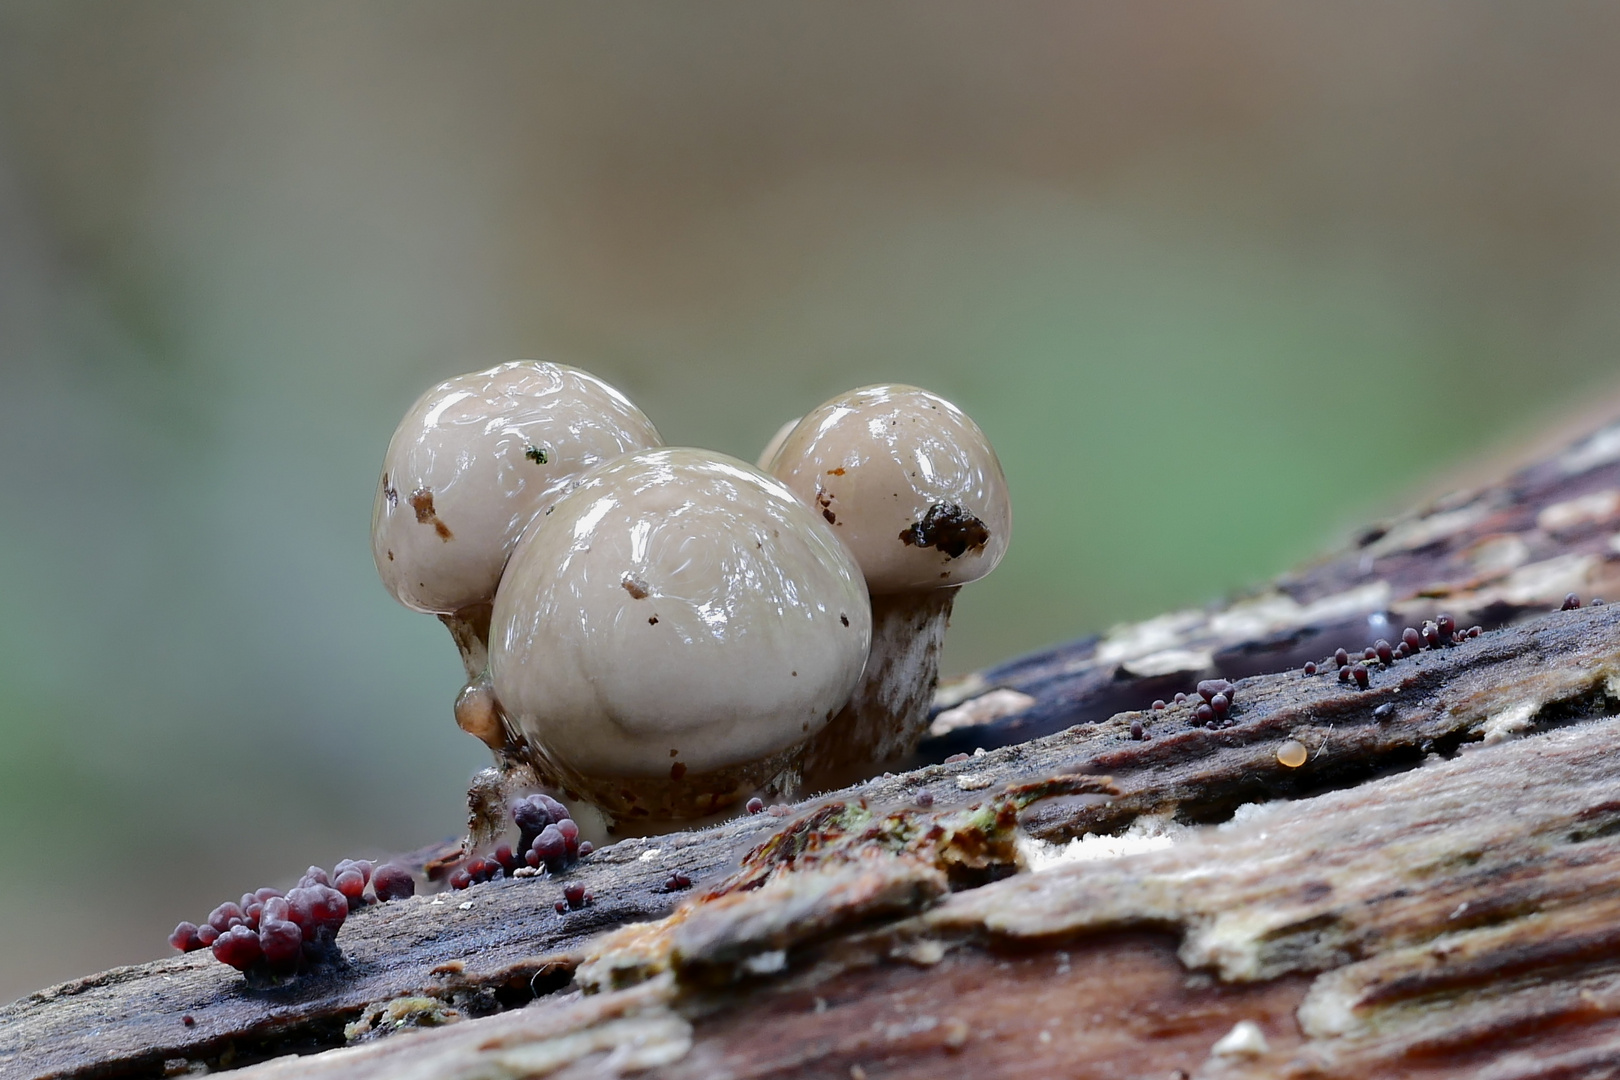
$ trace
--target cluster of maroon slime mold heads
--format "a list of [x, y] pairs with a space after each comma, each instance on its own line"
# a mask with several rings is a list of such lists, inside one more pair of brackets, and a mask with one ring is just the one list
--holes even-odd
[[[168, 939], [175, 948], [187, 952], [209, 947], [216, 959], [246, 973], [285, 977], [338, 958], [335, 937], [351, 911], [369, 902], [381, 902], [415, 894], [414, 879], [406, 869], [389, 863], [377, 869], [367, 860], [341, 860], [330, 875], [320, 867], [311, 866], [292, 889], [284, 893], [267, 887], [243, 895], [239, 903], [227, 901], [215, 908], [201, 926], [183, 920]], [[373, 892], [369, 901], [366, 894], [368, 884]]]
[[[517, 876], [526, 866], [532, 874], [561, 872], [593, 852], [593, 844], [580, 840], [580, 829], [561, 802], [545, 794], [534, 794], [519, 800], [512, 806], [512, 817], [519, 830], [519, 840], [516, 849], [506, 844], [500, 844], [489, 858], [475, 857], [449, 875], [448, 885], [458, 891], [503, 876]], [[558, 911], [586, 906], [590, 897], [582, 895], [579, 902], [559, 902]]]
[[[1422, 628], [1405, 627], [1399, 641], [1392, 646], [1386, 639], [1379, 639], [1355, 657], [1342, 647], [1328, 661], [1305, 663], [1303, 675], [1312, 676], [1325, 669], [1336, 669], [1340, 683], [1354, 682], [1361, 690], [1370, 687], [1370, 667], [1375, 664], [1385, 668], [1425, 648], [1438, 649], [1481, 635], [1482, 628], [1476, 625], [1460, 631], [1451, 615], [1441, 614], [1435, 620], [1424, 622]], [[1200, 681], [1196, 689], [1203, 702], [1192, 709], [1191, 726], [1218, 728], [1236, 722], [1229, 718], [1235, 694], [1235, 686], [1226, 679]], [[1133, 720], [1130, 725], [1131, 739], [1142, 740], [1151, 737], [1141, 720]], [[1583, 605], [1577, 594], [1571, 593], [1564, 598], [1560, 611], [1579, 609]], [[1170, 706], [1161, 699], [1152, 702], [1151, 711], [1158, 714]], [[1186, 693], [1176, 693], [1173, 704], [1182, 704], [1190, 698]], [[1590, 606], [1601, 606], [1605, 601], [1594, 597]]]

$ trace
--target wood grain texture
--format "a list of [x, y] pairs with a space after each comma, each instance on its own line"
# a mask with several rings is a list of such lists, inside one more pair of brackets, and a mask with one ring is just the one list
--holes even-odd
[[[586, 964], [627, 945], [647, 951], [650, 936], [682, 955], [640, 984], [364, 1048], [249, 1070], [246, 1077], [469, 1076], [573, 1075], [612, 1076], [632, 1060], [653, 1077], [1035, 1076], [1366, 1077], [1551, 1077], [1605, 1075], [1620, 1066], [1620, 779], [1620, 721], [1607, 719], [1492, 746], [1347, 790], [1262, 807], [1223, 828], [1189, 831], [1167, 848], [1103, 862], [1074, 862], [955, 893], [921, 913], [876, 927], [852, 906], [829, 904], [852, 917], [843, 936], [807, 935], [768, 971], [752, 970], [737, 940], [751, 938], [760, 952], [784, 944], [778, 935], [739, 933], [726, 941], [729, 980], [695, 960], [715, 938], [683, 936], [708, 901], [658, 927], [610, 936], [586, 950]], [[818, 878], [848, 879], [844, 869], [825, 862], [778, 870], [783, 890], [824, 898]], [[1221, 1053], [1223, 1037], [1247, 1021], [1262, 1038]]]
[[1220, 605], [1173, 612], [989, 669], [946, 689], [938, 701], [946, 708], [1001, 687], [1033, 698], [1025, 707], [952, 729], [949, 712], [921, 749], [925, 759], [1020, 742], [1079, 723], [1092, 723], [1192, 688], [1199, 679], [1276, 672], [1317, 660], [1343, 646], [1356, 653], [1380, 637], [1396, 642], [1402, 629], [1449, 611], [1465, 626], [1474, 622], [1492, 629], [1556, 607], [1567, 592], [1620, 598], [1620, 423], [1612, 423], [1548, 456], [1477, 489], [1452, 493], [1408, 513], [1364, 529], [1349, 548]]

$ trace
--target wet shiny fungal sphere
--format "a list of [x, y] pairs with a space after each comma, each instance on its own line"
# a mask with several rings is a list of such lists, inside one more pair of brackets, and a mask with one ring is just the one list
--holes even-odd
[[491, 600], [508, 559], [528, 523], [563, 496], [582, 471], [628, 451], [660, 445], [661, 439], [649, 419], [616, 389], [587, 372], [561, 364], [525, 360], [451, 378], [427, 391], [403, 418], [388, 447], [373, 513], [373, 555], [386, 586], [406, 606], [423, 612], [448, 613]]
[[741, 461], [703, 451], [675, 448], [627, 454], [593, 471], [519, 542], [496, 597], [491, 628], [490, 671], [495, 692], [509, 719], [572, 789], [618, 818], [639, 811], [665, 819], [713, 812], [789, 767], [788, 757], [826, 724], [849, 697], [864, 667], [871, 631], [870, 607], [860, 570], [827, 525], [778, 482]]
[[1303, 743], [1293, 739], [1289, 739], [1281, 744], [1276, 751], [1276, 758], [1279, 763], [1288, 768], [1297, 768], [1305, 764], [1308, 758], [1308, 752]]
[[1012, 521], [1010, 500], [1001, 466], [983, 431], [960, 408], [934, 393], [909, 385], [886, 384], [861, 387], [829, 400], [807, 414], [784, 439], [767, 467], [808, 505], [816, 507], [853, 554], [873, 595], [964, 584], [982, 577], [999, 562], [1009, 542]]

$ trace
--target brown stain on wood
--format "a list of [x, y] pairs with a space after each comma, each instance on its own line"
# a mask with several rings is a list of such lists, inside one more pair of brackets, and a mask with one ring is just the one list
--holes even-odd
[[1176, 959], [1174, 939], [1161, 935], [1125, 934], [1051, 950], [1009, 952], [962, 947], [930, 967], [891, 962], [851, 971], [812, 986], [761, 990], [748, 1009], [719, 1010], [696, 1021], [693, 1048], [682, 1061], [651, 1074], [664, 1080], [693, 1080], [720, 1075], [817, 1080], [848, 1080], [857, 1066], [870, 1077], [940, 1080], [944, 1077], [1171, 1077], [1177, 1069], [1196, 1074], [1214, 1044], [1240, 1020], [1258, 1019], [1275, 1055], [1282, 1057], [1303, 1040], [1291, 1015], [1309, 985], [1306, 978], [1289, 978], [1258, 986], [1226, 986], [1187, 972]]

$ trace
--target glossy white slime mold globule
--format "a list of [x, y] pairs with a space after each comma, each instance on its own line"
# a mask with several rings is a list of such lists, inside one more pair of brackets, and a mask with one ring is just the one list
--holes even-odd
[[494, 694], [547, 773], [618, 820], [682, 818], [714, 813], [759, 791], [791, 793], [805, 746], [842, 708], [863, 673], [872, 629], [861, 571], [829, 527], [779, 482], [738, 460], [704, 451], [672, 447], [627, 454], [583, 474], [576, 489], [533, 523], [515, 551], [497, 593], [491, 626], [490, 671]]
[[939, 396], [913, 386], [886, 384], [863, 387], [837, 396], [810, 412], [786, 435], [778, 434], [768, 469], [830, 526], [859, 564], [871, 596], [874, 639], [866, 674], [848, 705], [812, 748], [805, 767], [816, 786], [831, 786], [857, 779], [912, 753], [925, 730], [950, 610], [958, 587], [990, 573], [1009, 545], [1012, 520], [1010, 498], [1001, 465], [983, 432], [962, 410]]
[[[591, 374], [562, 364], [522, 359], [446, 380], [424, 393], [401, 420], [388, 447], [374, 504], [372, 535], [373, 557], [386, 588], [407, 608], [438, 615], [449, 628], [462, 656], [470, 684], [476, 686], [487, 664], [487, 625], [494, 594], [511, 553], [527, 524], [568, 492], [585, 470], [625, 452], [661, 444], [657, 429], [623, 394]], [[501, 732], [488, 711], [458, 706], [458, 722], [500, 752]]]

